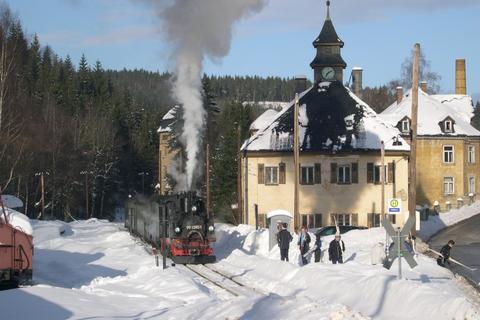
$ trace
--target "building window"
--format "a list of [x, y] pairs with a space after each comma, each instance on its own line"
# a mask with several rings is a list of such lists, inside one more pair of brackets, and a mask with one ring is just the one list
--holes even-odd
[[300, 182], [301, 184], [312, 185], [314, 184], [314, 167], [301, 167], [301, 177]]
[[274, 185], [278, 184], [278, 167], [265, 167], [265, 177], [266, 179], [265, 184], [270, 185]]
[[322, 219], [322, 214], [314, 214], [314, 226], [315, 228], [319, 228], [323, 226]]
[[443, 180], [444, 188], [444, 193], [445, 195], [449, 195], [454, 194], [454, 178], [452, 177], [444, 177], [444, 182]]
[[476, 159], [475, 158], [475, 147], [473, 146], [468, 146], [468, 162], [472, 164], [475, 163]]
[[453, 124], [451, 120], [446, 120], [444, 123], [445, 132], [449, 132], [449, 133], [453, 132]]
[[[375, 184], [379, 184], [382, 182], [381, 171], [381, 165], [376, 165], [374, 168], [373, 175], [374, 173], [374, 182]], [[384, 173], [383, 171], [384, 177], [386, 177], [386, 174], [387, 166], [384, 166]], [[387, 180], [384, 182], [387, 183]]]
[[444, 146], [443, 147], [443, 162], [446, 163], [454, 163], [454, 146], [450, 145], [446, 145]]
[[332, 225], [338, 224], [336, 225], [340, 226], [348, 226], [352, 225], [351, 220], [351, 214], [332, 214], [331, 217], [332, 222], [331, 220]]
[[314, 228], [314, 215], [310, 214], [302, 214], [302, 226], [306, 226], [309, 229]]
[[404, 119], [401, 123], [402, 132], [405, 133], [409, 133], [410, 131], [410, 123], [409, 119]]
[[369, 213], [368, 216], [368, 226], [371, 227], [380, 227], [381, 221], [381, 214], [373, 213]]
[[338, 180], [337, 178], [338, 184], [348, 184], [351, 182], [350, 171], [350, 165], [340, 165], [338, 168]]
[[476, 177], [472, 176], [470, 177], [469, 178], [469, 183], [468, 188], [469, 190], [469, 194], [475, 194], [476, 190], [475, 185], [475, 178]]

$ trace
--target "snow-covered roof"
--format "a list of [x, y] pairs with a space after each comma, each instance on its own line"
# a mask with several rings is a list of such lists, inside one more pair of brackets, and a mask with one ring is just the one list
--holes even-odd
[[20, 208], [24, 206], [23, 201], [18, 198], [18, 197], [11, 195], [1, 195], [1, 201], [2, 201], [4, 206], [10, 208]]
[[[451, 95], [447, 96], [437, 95], [431, 96], [419, 89], [418, 108], [418, 121], [417, 134], [429, 136], [435, 135], [456, 136], [462, 135], [473, 136], [480, 136], [480, 132], [470, 125], [470, 119], [468, 115], [469, 112], [467, 107], [466, 98], [456, 98]], [[395, 127], [400, 121], [406, 117], [411, 118], [411, 104], [412, 106], [411, 89], [405, 95], [400, 104], [394, 103], [381, 113], [381, 117]], [[441, 124], [446, 118], [451, 118], [454, 122], [454, 132], [446, 133], [442, 130]], [[446, 97], [450, 97], [448, 100]]]
[[256, 105], [261, 107], [265, 109], [275, 109], [279, 110], [284, 109], [289, 106], [289, 102], [279, 101], [245, 101], [241, 104], [244, 106], [249, 105]]
[[276, 115], [279, 112], [272, 109], [268, 109], [257, 118], [250, 126], [250, 130], [258, 130], [262, 129], [267, 126]]
[[[29, 235], [33, 235], [33, 229], [29, 219], [27, 216], [21, 213], [9, 208], [5, 208], [5, 210], [8, 222], [11, 225], [16, 229], [21, 231]], [[5, 219], [4, 216], [3, 211], [0, 207], [0, 219], [2, 223], [5, 223]]]
[[453, 109], [458, 112], [458, 114], [463, 116], [465, 121], [469, 123], [474, 115], [474, 107], [472, 98], [467, 95], [447, 94], [449, 95], [430, 95], [434, 98], [444, 104], [446, 104]]
[[178, 105], [170, 109], [163, 117], [160, 123], [160, 125], [157, 131], [158, 133], [171, 132], [172, 130], [172, 124], [174, 124], [176, 120], [176, 114], [180, 108]]
[[[385, 141], [385, 150], [407, 151], [410, 149], [408, 143], [400, 137], [400, 133], [397, 128], [386, 122], [381, 118], [365, 103], [339, 82], [319, 82], [299, 95], [299, 143], [302, 151], [316, 151], [337, 153], [350, 150], [381, 150], [381, 140]], [[293, 123], [294, 101], [291, 101], [287, 107], [270, 120], [270, 123], [246, 141], [241, 150], [254, 151], [290, 151], [293, 147]], [[401, 144], [395, 143], [397, 139]]]

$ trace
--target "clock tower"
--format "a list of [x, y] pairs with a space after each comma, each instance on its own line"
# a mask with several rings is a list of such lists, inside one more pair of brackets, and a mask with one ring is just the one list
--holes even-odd
[[347, 67], [346, 63], [341, 56], [341, 49], [344, 45], [344, 43], [338, 36], [331, 20], [329, 11], [330, 5], [330, 1], [327, 1], [327, 16], [322, 29], [319, 35], [312, 44], [317, 50], [316, 56], [310, 65], [314, 72], [314, 82], [333, 81], [338, 81], [343, 82], [343, 70]]

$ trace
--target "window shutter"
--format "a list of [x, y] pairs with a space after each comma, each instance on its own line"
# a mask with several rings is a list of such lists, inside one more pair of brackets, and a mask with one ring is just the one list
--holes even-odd
[[314, 168], [314, 183], [317, 184], [321, 184], [321, 164], [319, 163], [315, 163]]
[[258, 178], [258, 184], [265, 184], [265, 179], [264, 164], [258, 164], [258, 170], [257, 174]]
[[337, 163], [331, 163], [331, 182], [332, 184], [336, 184], [337, 182]]
[[389, 163], [388, 164], [388, 182], [391, 183], [395, 183], [395, 163], [393, 162]]
[[279, 166], [279, 184], [285, 184], [286, 182], [286, 167], [285, 163], [280, 163]]
[[358, 226], [358, 214], [356, 213], [354, 214], [352, 214], [352, 225], [354, 226]]
[[372, 163], [367, 163], [367, 183], [373, 183], [374, 181], [374, 164]]
[[351, 174], [351, 182], [354, 183], [358, 183], [358, 164], [359, 163], [355, 162], [351, 164], [352, 171]]
[[367, 215], [368, 219], [367, 224], [370, 228], [374, 226], [373, 220], [374, 222], [374, 213], [370, 213]]

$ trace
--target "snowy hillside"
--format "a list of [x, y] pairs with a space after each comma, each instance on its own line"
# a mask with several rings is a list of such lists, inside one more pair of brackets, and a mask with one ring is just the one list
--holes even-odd
[[[373, 245], [384, 240], [385, 232], [379, 228], [363, 231], [353, 231], [343, 236], [347, 248], [344, 265], [331, 265], [325, 256], [323, 262], [300, 267], [294, 241], [290, 253], [291, 263], [279, 261], [279, 249], [268, 250], [268, 231], [255, 231], [249, 226], [217, 225], [217, 242], [215, 248], [219, 261], [212, 267], [245, 286], [243, 290], [252, 294], [234, 296], [207, 281], [183, 266], [170, 267], [164, 270], [155, 266], [155, 260], [146, 248], [124, 231], [121, 225], [93, 219], [71, 223], [37, 221], [33, 223], [36, 248], [34, 278], [36, 286], [0, 292], [0, 305], [3, 319], [137, 319], [385, 319], [479, 319], [478, 295], [462, 282], [454, 278], [448, 270], [438, 267], [432, 259], [424, 256], [416, 257], [420, 265], [413, 271], [404, 266], [406, 280], [396, 281], [396, 264], [390, 271], [370, 264], [370, 251]], [[331, 238], [324, 238], [323, 249]]]

